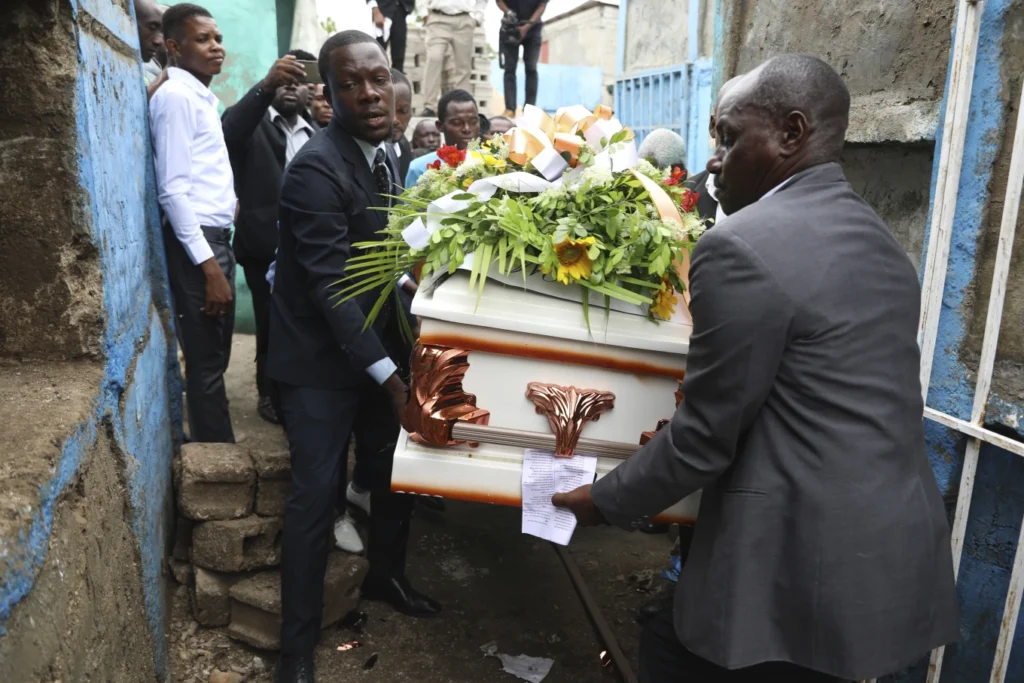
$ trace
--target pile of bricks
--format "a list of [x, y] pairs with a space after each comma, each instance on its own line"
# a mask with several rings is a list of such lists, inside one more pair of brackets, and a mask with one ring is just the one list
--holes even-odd
[[[178, 517], [176, 540], [170, 566], [177, 581], [189, 586], [193, 616], [201, 626], [226, 627], [229, 636], [260, 649], [279, 650], [281, 621], [280, 574], [275, 568], [280, 562], [284, 511], [291, 487], [288, 453], [253, 453], [235, 444], [185, 444], [175, 465]], [[323, 627], [332, 626], [358, 605], [359, 589], [368, 567], [364, 558], [336, 551], [329, 556], [325, 581]]]

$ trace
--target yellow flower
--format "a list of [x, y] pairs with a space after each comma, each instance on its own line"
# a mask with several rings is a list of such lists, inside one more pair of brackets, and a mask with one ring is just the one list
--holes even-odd
[[588, 237], [578, 240], [567, 238], [553, 247], [559, 263], [557, 279], [564, 284], [570, 284], [570, 279], [579, 280], [590, 278], [592, 263], [588, 253], [588, 247], [595, 243], [595, 237]]
[[496, 171], [501, 172], [505, 170], [506, 165], [505, 161], [489, 154], [484, 154], [483, 159], [486, 165], [494, 168]]
[[667, 277], [663, 277], [661, 289], [658, 290], [650, 307], [650, 311], [654, 316], [663, 320], [669, 320], [673, 315], [676, 303], [676, 299], [674, 291]]
[[463, 189], [468, 190], [473, 183], [475, 182], [474, 178], [470, 177], [468, 177], [463, 181], [462, 185]]

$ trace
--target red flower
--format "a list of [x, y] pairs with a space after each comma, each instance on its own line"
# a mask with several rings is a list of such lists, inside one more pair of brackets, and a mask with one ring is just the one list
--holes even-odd
[[679, 166], [674, 166], [671, 173], [671, 177], [663, 181], [663, 185], [668, 186], [676, 186], [684, 182], [687, 176], [686, 170]]
[[460, 150], [455, 146], [445, 145], [438, 148], [436, 152], [439, 159], [445, 162], [449, 167], [455, 168], [466, 159], [466, 150]]
[[439, 170], [441, 167], [441, 162], [442, 161], [438, 160], [437, 161], [430, 163], [427, 164], [426, 168], [432, 170]]
[[683, 211], [689, 213], [695, 209], [700, 194], [687, 189], [682, 192], [681, 207]]

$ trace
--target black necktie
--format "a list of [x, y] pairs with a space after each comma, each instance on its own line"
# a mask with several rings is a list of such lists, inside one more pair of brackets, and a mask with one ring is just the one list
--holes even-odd
[[375, 155], [372, 171], [376, 182], [378, 192], [384, 200], [386, 198], [390, 205], [390, 200], [386, 196], [392, 193], [390, 181], [390, 177], [386, 162], [386, 152], [382, 149], [378, 148]]

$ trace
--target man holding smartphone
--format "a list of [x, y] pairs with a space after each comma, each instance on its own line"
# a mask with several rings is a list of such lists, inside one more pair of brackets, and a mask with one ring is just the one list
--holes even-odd
[[504, 89], [505, 109], [504, 116], [511, 119], [515, 118], [517, 107], [517, 77], [516, 73], [521, 45], [525, 72], [525, 104], [536, 105], [539, 78], [537, 66], [542, 46], [542, 23], [541, 18], [547, 6], [547, 0], [497, 0], [497, 4], [504, 14], [500, 35], [500, 59], [504, 72]]
[[279, 421], [273, 406], [271, 383], [267, 381], [265, 367], [268, 345], [270, 289], [266, 276], [277, 249], [277, 209], [283, 170], [297, 152], [320, 129], [308, 113], [310, 79], [304, 64], [313, 64], [316, 73], [314, 55], [301, 50], [294, 50], [275, 62], [265, 77], [223, 114], [222, 124], [235, 181], [235, 190], [239, 199], [239, 211], [233, 245], [238, 263], [243, 269], [251, 293], [256, 331], [256, 371], [258, 395], [257, 413], [265, 420], [276, 425]]

